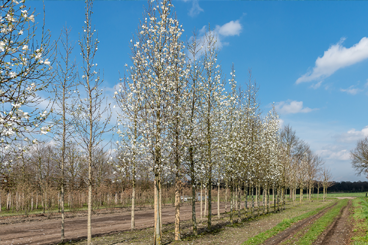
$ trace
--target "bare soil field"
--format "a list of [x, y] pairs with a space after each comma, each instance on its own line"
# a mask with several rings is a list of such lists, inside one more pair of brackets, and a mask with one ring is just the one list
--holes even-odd
[[[4, 219], [0, 228], [0, 244], [54, 244], [60, 242], [60, 230], [61, 222], [59, 218], [49, 219], [43, 216], [26, 218], [16, 217]], [[130, 230], [130, 212], [126, 210], [119, 213], [104, 213], [97, 215], [93, 215], [92, 220], [92, 233], [94, 236], [122, 231], [126, 231]], [[80, 239], [85, 237], [87, 230], [87, 217], [82, 213], [73, 218], [67, 218], [65, 224], [65, 234], [66, 240]], [[135, 210], [136, 228], [141, 229], [153, 226], [153, 209]], [[174, 222], [175, 211], [172, 206], [167, 206], [162, 209], [163, 224]], [[191, 205], [186, 205], [181, 207], [181, 219], [186, 220], [191, 219]], [[212, 214], [217, 214], [217, 205], [213, 204]], [[224, 205], [220, 205], [220, 211], [224, 213]], [[196, 210], [201, 208], [198, 204]], [[198, 219], [200, 214], [198, 211], [197, 215]], [[67, 214], [72, 216], [74, 214]]]

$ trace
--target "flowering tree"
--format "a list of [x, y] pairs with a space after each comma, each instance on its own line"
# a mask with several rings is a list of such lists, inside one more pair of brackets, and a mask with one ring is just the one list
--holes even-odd
[[[146, 17], [138, 31], [138, 37], [134, 44], [131, 70], [134, 77], [131, 82], [139, 82], [141, 85], [142, 106], [144, 109], [141, 116], [142, 120], [141, 128], [142, 138], [146, 147], [148, 160], [151, 164], [151, 168], [154, 175], [154, 212], [155, 216], [154, 229], [154, 244], [161, 244], [161, 180], [170, 157], [170, 152], [175, 154], [178, 165], [180, 161], [179, 156], [181, 151], [178, 147], [172, 150], [169, 146], [172, 142], [172, 136], [180, 138], [178, 130], [181, 126], [179, 120], [181, 113], [178, 107], [182, 105], [179, 99], [180, 93], [185, 87], [184, 81], [186, 76], [185, 57], [182, 51], [184, 47], [180, 39], [183, 30], [175, 18], [172, 10], [173, 6], [170, 1], [166, 0], [159, 3], [152, 1], [149, 6]], [[178, 212], [176, 208], [176, 239], [180, 239]], [[177, 141], [176, 146], [178, 146], [182, 142]], [[180, 170], [177, 165], [174, 170]]]
[[[35, 107], [43, 100], [39, 93], [47, 87], [50, 81], [51, 74], [51, 64], [50, 59], [53, 47], [50, 43], [50, 33], [42, 31], [42, 37], [37, 44], [35, 40], [36, 34], [36, 26], [34, 14], [24, 5], [24, 1], [2, 1], [0, 8], [1, 12], [0, 21], [0, 99], [3, 105], [3, 109], [0, 115], [0, 131], [2, 144], [8, 144], [21, 135], [28, 139], [26, 134], [29, 133], [39, 126], [41, 122], [45, 121], [48, 113]], [[48, 128], [42, 128], [40, 133], [47, 133]]]

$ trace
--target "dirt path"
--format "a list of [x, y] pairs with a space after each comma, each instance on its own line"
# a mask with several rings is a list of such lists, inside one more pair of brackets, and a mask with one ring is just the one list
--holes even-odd
[[337, 244], [342, 245], [349, 244], [352, 228], [352, 224], [350, 220], [349, 220], [351, 205], [352, 205], [351, 201], [349, 201], [347, 206], [346, 206], [341, 210], [340, 214], [335, 220], [320, 236], [314, 244], [315, 245], [321, 245], [319, 244], [328, 245], [335, 245]]
[[282, 243], [282, 242], [287, 240], [290, 238], [299, 231], [306, 227], [322, 216], [334, 206], [337, 204], [335, 202], [335, 204], [326, 208], [322, 210], [318, 213], [305, 219], [298, 222], [282, 232], [271, 238], [265, 241], [264, 245], [276, 245]]
[[[50, 219], [48, 220], [34, 221], [30, 222], [4, 225], [0, 225], [0, 244], [52, 244], [60, 241], [60, 229], [61, 221], [56, 219]], [[130, 212], [126, 211], [126, 212], [116, 214], [105, 214], [92, 217], [92, 235], [98, 235], [112, 233], [122, 231], [130, 230]], [[87, 217], [79, 217], [66, 219], [65, 226], [65, 236], [67, 240], [86, 237], [87, 229]], [[136, 228], [139, 229], [145, 228], [153, 226], [153, 210], [147, 210], [139, 211], [135, 211]], [[174, 207], [166, 207], [162, 209], [163, 224], [171, 223], [174, 222], [174, 218], [175, 212]], [[191, 205], [186, 205], [181, 207], [181, 220], [187, 220], [191, 219]], [[212, 211], [213, 215], [217, 214], [217, 203], [214, 202]], [[200, 205], [196, 206], [198, 219], [200, 215]], [[224, 213], [224, 205], [220, 205], [220, 211]]]

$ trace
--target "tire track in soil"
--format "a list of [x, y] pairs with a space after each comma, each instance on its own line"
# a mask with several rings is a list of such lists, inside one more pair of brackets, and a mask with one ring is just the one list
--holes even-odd
[[337, 203], [334, 204], [322, 210], [318, 213], [314, 215], [300, 221], [278, 234], [266, 240], [263, 244], [264, 245], [276, 245], [282, 243], [282, 242], [287, 240], [297, 233], [299, 231], [312, 223], [316, 220], [318, 219], [335, 206]]
[[342, 245], [349, 244], [352, 228], [352, 224], [350, 220], [349, 219], [352, 202], [350, 200], [347, 205], [343, 208], [342, 208], [340, 213], [339, 215], [335, 220], [319, 237], [316, 242], [312, 243], [315, 245], [335, 245], [337, 244]]

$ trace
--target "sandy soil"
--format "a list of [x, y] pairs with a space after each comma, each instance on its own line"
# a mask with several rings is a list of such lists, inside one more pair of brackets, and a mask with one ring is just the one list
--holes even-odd
[[[61, 219], [42, 219], [38, 221], [34, 219], [27, 222], [3, 225], [0, 226], [0, 244], [54, 244], [60, 242], [60, 233]], [[112, 233], [122, 231], [130, 230], [130, 212], [128, 211], [116, 214], [106, 214], [94, 215], [92, 218], [92, 234], [95, 235]], [[66, 219], [65, 226], [65, 234], [66, 240], [75, 239], [86, 237], [87, 229], [87, 219], [85, 215], [81, 217], [78, 217]], [[135, 210], [136, 228], [140, 229], [153, 226], [153, 209], [148, 210]], [[171, 223], [174, 222], [175, 209], [171, 206], [162, 208], [163, 224]], [[187, 220], [191, 219], [191, 206], [188, 205], [181, 207], [181, 220]], [[217, 204], [213, 203], [212, 210], [213, 214], [217, 214]], [[199, 214], [200, 206], [198, 204], [196, 207], [198, 218]], [[220, 212], [224, 212], [224, 205], [221, 205]]]

